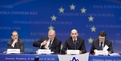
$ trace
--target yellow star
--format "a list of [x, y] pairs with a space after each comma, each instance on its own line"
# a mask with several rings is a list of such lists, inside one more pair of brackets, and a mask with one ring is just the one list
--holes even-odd
[[91, 39], [90, 37], [88, 40], [89, 43], [92, 43], [93, 41], [92, 37]]
[[70, 7], [71, 10], [75, 10], [75, 6], [72, 4]]
[[60, 49], [64, 48], [63, 47], [63, 46], [62, 44]]
[[91, 29], [91, 32], [95, 32], [96, 30], [97, 29], [93, 26]]
[[50, 25], [48, 28], [50, 29], [48, 30], [53, 30], [54, 28], [54, 27]]
[[88, 16], [89, 21], [93, 21], [94, 17], [90, 16], [89, 18]]
[[59, 8], [59, 12], [62, 13], [64, 12], [64, 10], [61, 6], [61, 8]]
[[54, 14], [51, 18], [52, 18], [52, 21], [56, 21], [56, 17], [57, 18]]
[[84, 7], [81, 9], [81, 13], [86, 13], [86, 9]]

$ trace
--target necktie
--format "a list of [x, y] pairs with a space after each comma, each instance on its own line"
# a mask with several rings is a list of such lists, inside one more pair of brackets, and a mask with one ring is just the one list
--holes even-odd
[[74, 49], [76, 50], [76, 40], [73, 41], [74, 45]]
[[51, 39], [50, 42], [48, 46], [50, 49], [51, 45], [51, 41], [52, 43]]
[[102, 48], [103, 42], [101, 42], [100, 46], [100, 50], [103, 50], [103, 46]]

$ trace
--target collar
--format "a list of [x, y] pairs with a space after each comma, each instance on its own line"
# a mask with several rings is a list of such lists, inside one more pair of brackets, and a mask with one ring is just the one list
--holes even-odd
[[77, 42], [77, 37], [76, 39], [72, 39], [73, 41], [76, 40]]
[[53, 42], [54, 39], [50, 40], [51, 39], [47, 40]]
[[[104, 40], [102, 43], [103, 44], [104, 44]], [[98, 42], [101, 43], [100, 41]]]

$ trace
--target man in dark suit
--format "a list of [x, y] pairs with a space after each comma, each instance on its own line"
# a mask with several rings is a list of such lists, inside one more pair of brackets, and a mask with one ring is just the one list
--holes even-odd
[[33, 45], [35, 47], [37, 47], [43, 49], [49, 49], [53, 52], [56, 53], [60, 53], [61, 43], [61, 41], [55, 37], [56, 33], [55, 35], [55, 30], [49, 30], [48, 35], [48, 37], [43, 37], [39, 40], [34, 42]]
[[63, 54], [68, 53], [66, 51], [68, 50], [66, 49], [71, 50], [80, 50], [79, 54], [80, 52], [80, 54], [85, 53], [86, 53], [85, 42], [84, 44], [84, 39], [83, 39], [79, 37], [78, 38], [78, 33], [76, 29], [74, 29], [72, 30], [70, 35], [72, 36], [66, 40], [62, 49], [62, 53], [65, 53]]
[[18, 38], [18, 32], [17, 31], [13, 31], [11, 35], [12, 40], [7, 43], [8, 49], [20, 49], [20, 52], [23, 53], [24, 51], [24, 42]]
[[106, 45], [109, 47], [108, 50], [109, 55], [110, 53], [114, 53], [113, 52], [112, 42], [108, 40], [106, 40], [106, 32], [102, 31], [101, 31], [98, 36], [98, 39], [93, 41], [90, 51], [90, 54], [95, 54], [95, 51], [98, 50], [103, 50], [103, 49], [105, 46]]

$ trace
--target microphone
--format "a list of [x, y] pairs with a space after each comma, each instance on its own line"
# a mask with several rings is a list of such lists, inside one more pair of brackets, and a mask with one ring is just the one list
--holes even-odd
[[39, 56], [36, 56], [34, 59], [34, 61], [39, 61]]

